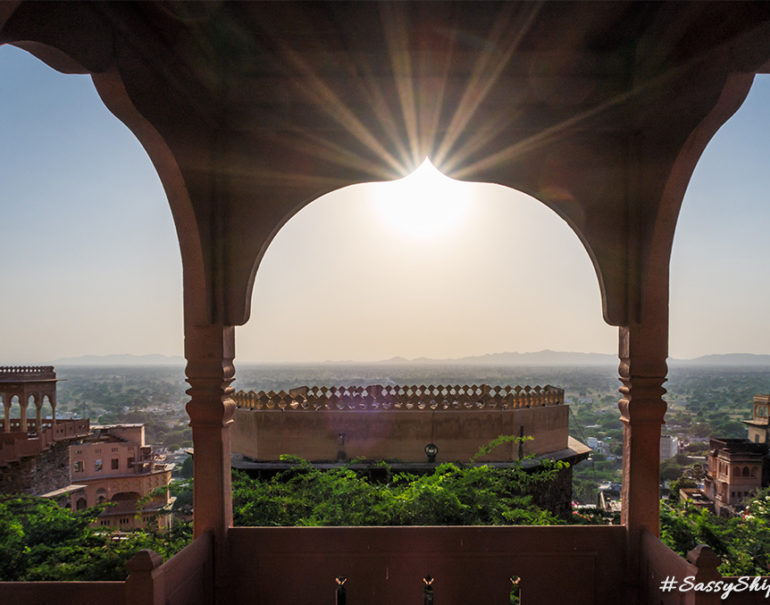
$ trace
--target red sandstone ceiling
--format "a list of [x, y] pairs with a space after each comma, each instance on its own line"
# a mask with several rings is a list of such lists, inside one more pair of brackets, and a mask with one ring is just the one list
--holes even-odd
[[90, 72], [107, 106], [135, 132], [157, 166], [176, 220], [185, 266], [186, 290], [205, 297], [209, 319], [237, 325], [247, 319], [252, 285], [258, 262], [275, 233], [301, 206], [336, 188], [358, 182], [398, 178], [411, 172], [427, 156], [450, 177], [504, 184], [532, 194], [560, 214], [583, 240], [600, 277], [606, 320], [621, 325], [643, 314], [647, 282], [667, 278], [668, 257], [679, 204], [694, 164], [711, 135], [741, 104], [753, 77], [770, 59], [770, 3], [632, 2], [203, 2], [100, 2], [86, 3], [10, 2], [0, 9], [0, 40], [26, 48], [59, 70]]

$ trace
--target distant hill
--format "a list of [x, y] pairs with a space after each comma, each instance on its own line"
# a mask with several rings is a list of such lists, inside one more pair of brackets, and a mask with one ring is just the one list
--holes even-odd
[[[493, 366], [605, 366], [618, 364], [618, 356], [609, 354], [553, 351], [544, 350], [537, 352], [520, 353], [516, 352], [506, 352], [448, 359], [433, 359], [423, 357], [409, 360], [402, 357], [397, 357], [379, 362], [383, 364], [447, 364]], [[681, 359], [669, 358], [668, 363], [673, 366], [770, 367], [770, 355], [734, 353], [736, 354], [713, 354], [690, 359]]]
[[[410, 359], [399, 356], [375, 362], [360, 362], [347, 360], [323, 361], [317, 365], [453, 365], [479, 366], [617, 366], [618, 360], [617, 355], [597, 353], [567, 352], [548, 350], [535, 352], [505, 352], [455, 358], [438, 359], [422, 357]], [[142, 355], [122, 354], [120, 355], [89, 355], [74, 357], [61, 358], [49, 363], [64, 366], [182, 366], [186, 363], [183, 357], [154, 354]], [[690, 359], [668, 359], [669, 365], [676, 366], [753, 367], [770, 367], [770, 355], [735, 353], [733, 354], [713, 354]], [[293, 365], [290, 361], [271, 365]], [[262, 365], [257, 362], [240, 361], [241, 363]], [[300, 365], [316, 365], [312, 362], [305, 362]]]
[[410, 360], [402, 357], [396, 357], [378, 363], [393, 364], [451, 364], [497, 366], [590, 366], [596, 366], [617, 365], [619, 359], [614, 355], [595, 353], [563, 352], [547, 350], [536, 352], [521, 353], [515, 352], [506, 352], [447, 359], [433, 359], [422, 357]]
[[688, 360], [670, 359], [669, 363], [676, 365], [720, 366], [738, 366], [742, 367], [749, 366], [770, 366], [770, 355], [762, 354], [753, 354], [735, 353], [733, 354], [715, 354], [703, 356]]
[[115, 354], [113, 355], [87, 355], [83, 356], [62, 358], [55, 360], [52, 364], [58, 366], [177, 366], [186, 364], [184, 358], [177, 356], [168, 356], [156, 354], [141, 355], [125, 354]]

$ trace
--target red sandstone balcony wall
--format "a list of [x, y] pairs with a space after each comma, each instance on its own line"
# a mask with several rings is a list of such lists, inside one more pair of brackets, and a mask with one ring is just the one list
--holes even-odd
[[0, 595], [2, 595], [2, 602], [15, 605], [39, 605], [43, 604], [58, 605], [122, 605], [126, 603], [125, 594], [125, 582], [117, 581], [115, 582], [0, 582]]
[[18, 605], [207, 605], [214, 603], [213, 536], [207, 531], [163, 564], [159, 556], [149, 551], [141, 551], [126, 564], [131, 573], [126, 581], [92, 582], [0, 582], [0, 603]]
[[[348, 458], [395, 459], [404, 461], [425, 462], [424, 445], [434, 443], [439, 447], [438, 461], [468, 461], [481, 446], [501, 435], [528, 435], [534, 438], [523, 445], [524, 454], [543, 454], [567, 448], [568, 439], [568, 405], [552, 405], [540, 407], [499, 410], [320, 410], [262, 410], [236, 409], [231, 434], [233, 451], [257, 460], [278, 460], [281, 454], [292, 454], [311, 460], [334, 460], [342, 449]], [[518, 444], [512, 443], [495, 448], [483, 461], [510, 461], [518, 458]], [[340, 434], [344, 434], [344, 444], [340, 443]]]
[[509, 527], [232, 528], [228, 534], [228, 573], [234, 579], [228, 605], [315, 605], [334, 602], [335, 576], [346, 575], [347, 602], [352, 604], [383, 605], [422, 603], [423, 577], [429, 574], [434, 578], [435, 600], [442, 605], [508, 604], [512, 575], [521, 576], [522, 603], [529, 605], [571, 604], [614, 605], [623, 602], [625, 528], [617, 526]]

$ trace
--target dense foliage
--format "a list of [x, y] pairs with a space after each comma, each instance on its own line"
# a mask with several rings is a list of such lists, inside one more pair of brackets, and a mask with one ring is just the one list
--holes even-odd
[[[493, 468], [486, 465], [441, 464], [430, 474], [392, 473], [386, 463], [379, 463], [376, 481], [369, 478], [370, 473], [354, 470], [354, 465], [329, 471], [319, 470], [299, 458], [285, 458], [294, 465], [269, 479], [256, 479], [235, 472], [233, 483], [233, 506], [236, 525], [445, 525], [558, 524], [566, 522], [534, 504], [531, 494], [544, 490], [563, 464], [554, 462], [530, 472], [518, 465], [507, 468]], [[125, 564], [139, 549], [150, 548], [168, 559], [191, 540], [190, 523], [178, 522], [170, 532], [147, 530], [126, 532], [116, 536], [92, 525], [103, 506], [75, 512], [59, 507], [54, 501], [28, 496], [0, 496], [0, 580], [119, 580], [125, 578]], [[725, 575], [763, 575], [770, 569], [770, 491], [765, 491], [751, 501], [743, 517], [721, 518], [684, 502], [661, 501], [661, 539], [682, 556], [701, 542], [707, 544], [722, 558], [721, 572]], [[176, 497], [175, 512], [189, 515], [192, 503], [192, 480], [175, 482], [170, 488]], [[595, 524], [617, 522], [589, 509], [575, 510], [570, 523]]]
[[488, 466], [461, 466], [449, 463], [439, 465], [432, 474], [391, 473], [383, 462], [386, 479], [382, 481], [370, 481], [365, 473], [346, 468], [324, 471], [316, 469], [299, 458], [286, 459], [295, 461], [295, 466], [267, 480], [252, 479], [244, 474], [237, 474], [233, 484], [233, 503], [235, 524], [255, 526], [324, 525], [405, 525], [554, 524], [563, 522], [551, 513], [533, 504], [531, 494], [543, 487], [563, 465], [554, 461], [541, 470], [527, 472], [519, 466], [508, 468], [492, 468]]
[[126, 532], [117, 537], [91, 525], [105, 506], [75, 512], [61, 507], [51, 500], [29, 496], [5, 496], [0, 499], [0, 581], [77, 580], [121, 580], [126, 577], [125, 564], [138, 550], [149, 548], [167, 559], [191, 540], [190, 524], [181, 523], [169, 532], [147, 530]]
[[665, 501], [661, 501], [661, 540], [678, 553], [683, 556], [698, 544], [707, 544], [723, 560], [719, 570], [723, 575], [767, 575], [770, 568], [770, 493], [766, 490], [751, 501], [744, 516], [731, 518], [719, 517], [705, 510], [686, 503], [674, 504]]

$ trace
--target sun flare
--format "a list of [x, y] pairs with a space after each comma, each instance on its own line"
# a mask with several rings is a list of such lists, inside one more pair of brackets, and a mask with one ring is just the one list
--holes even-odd
[[376, 212], [382, 221], [397, 232], [414, 238], [429, 239], [445, 235], [455, 230], [467, 215], [472, 203], [470, 184], [456, 181], [444, 175], [426, 158], [420, 167], [410, 175], [400, 180], [378, 184], [377, 189], [372, 198]]

